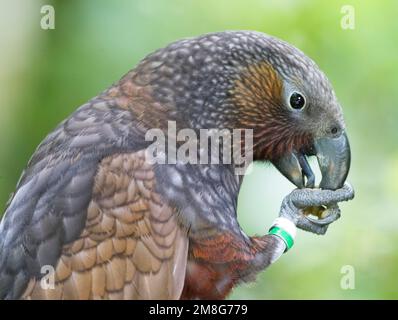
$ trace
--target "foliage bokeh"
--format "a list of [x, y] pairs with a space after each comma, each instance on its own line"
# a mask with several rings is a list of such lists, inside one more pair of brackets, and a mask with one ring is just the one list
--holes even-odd
[[[398, 238], [398, 151], [397, 147], [398, 93], [398, 21], [396, 17], [398, 1], [283, 1], [249, 0], [245, 1], [221, 0], [120, 1], [90, 0], [82, 1], [0, 0], [0, 195], [1, 213], [25, 165], [38, 144], [52, 128], [76, 108], [117, 80], [148, 53], [177, 39], [214, 31], [245, 29], [258, 30], [281, 38], [297, 46], [316, 61], [329, 77], [343, 106], [353, 154], [352, 170], [349, 177], [357, 192], [355, 200], [342, 205], [342, 219], [331, 226], [325, 237], [299, 232], [294, 249], [258, 277], [255, 283], [242, 286], [235, 290], [230, 298], [247, 299], [322, 299], [327, 298], [358, 299], [398, 298], [398, 252], [396, 245]], [[256, 165], [252, 174], [246, 176], [239, 200], [239, 219], [247, 234], [263, 234], [277, 215], [282, 198], [293, 189], [292, 185], [270, 166]], [[54, 5], [56, 13], [56, 29], [47, 31], [40, 29], [40, 6], [48, 3]], [[355, 30], [343, 30], [340, 25], [342, 5], [354, 5], [356, 15]], [[354, 266], [356, 278], [354, 291], [340, 288], [341, 268], [346, 265]]]

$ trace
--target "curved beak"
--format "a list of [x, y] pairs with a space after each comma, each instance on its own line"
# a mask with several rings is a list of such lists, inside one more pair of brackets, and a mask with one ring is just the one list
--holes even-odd
[[349, 141], [345, 132], [338, 137], [333, 138], [327, 137], [315, 140], [313, 145], [310, 149], [303, 152], [295, 151], [273, 162], [274, 166], [288, 179], [299, 188], [307, 187], [312, 189], [315, 185], [315, 176], [307, 160], [307, 156], [316, 156], [317, 158], [322, 177], [319, 187], [322, 189], [328, 189], [335, 190], [343, 186], [349, 172], [351, 159], [351, 155]]

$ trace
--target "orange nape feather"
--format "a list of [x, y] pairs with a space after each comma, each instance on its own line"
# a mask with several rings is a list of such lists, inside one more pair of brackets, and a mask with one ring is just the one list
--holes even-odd
[[249, 65], [235, 82], [234, 87], [231, 92], [232, 100], [235, 105], [238, 109], [239, 119], [236, 120], [239, 127], [253, 129], [253, 146], [254, 160], [270, 160], [279, 158], [285, 154], [289, 153], [294, 149], [299, 149], [304, 148], [310, 144], [312, 139], [309, 134], [298, 129], [292, 119], [289, 111], [284, 104], [283, 97], [283, 82], [277, 71], [268, 62], [262, 62], [257, 64]]

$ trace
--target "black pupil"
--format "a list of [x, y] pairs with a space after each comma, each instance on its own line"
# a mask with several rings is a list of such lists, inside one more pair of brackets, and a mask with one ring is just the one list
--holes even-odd
[[300, 94], [296, 92], [292, 94], [290, 98], [290, 104], [292, 108], [296, 109], [300, 109], [304, 107], [305, 101], [304, 97]]

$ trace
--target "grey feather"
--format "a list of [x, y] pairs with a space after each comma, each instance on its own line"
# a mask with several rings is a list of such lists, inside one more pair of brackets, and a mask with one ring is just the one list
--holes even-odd
[[[130, 112], [97, 98], [79, 108], [66, 120], [59, 125], [40, 145], [31, 159], [18, 184], [17, 189], [7, 208], [0, 225], [0, 299], [16, 299], [22, 295], [30, 278], [39, 278], [43, 275], [40, 272], [42, 266], [47, 265], [55, 266], [63, 246], [77, 239], [85, 225], [87, 207], [91, 199], [93, 181], [98, 163], [107, 155], [119, 152], [136, 151], [145, 147], [141, 132], [133, 125], [135, 120]], [[142, 141], [141, 146], [136, 141]]]

